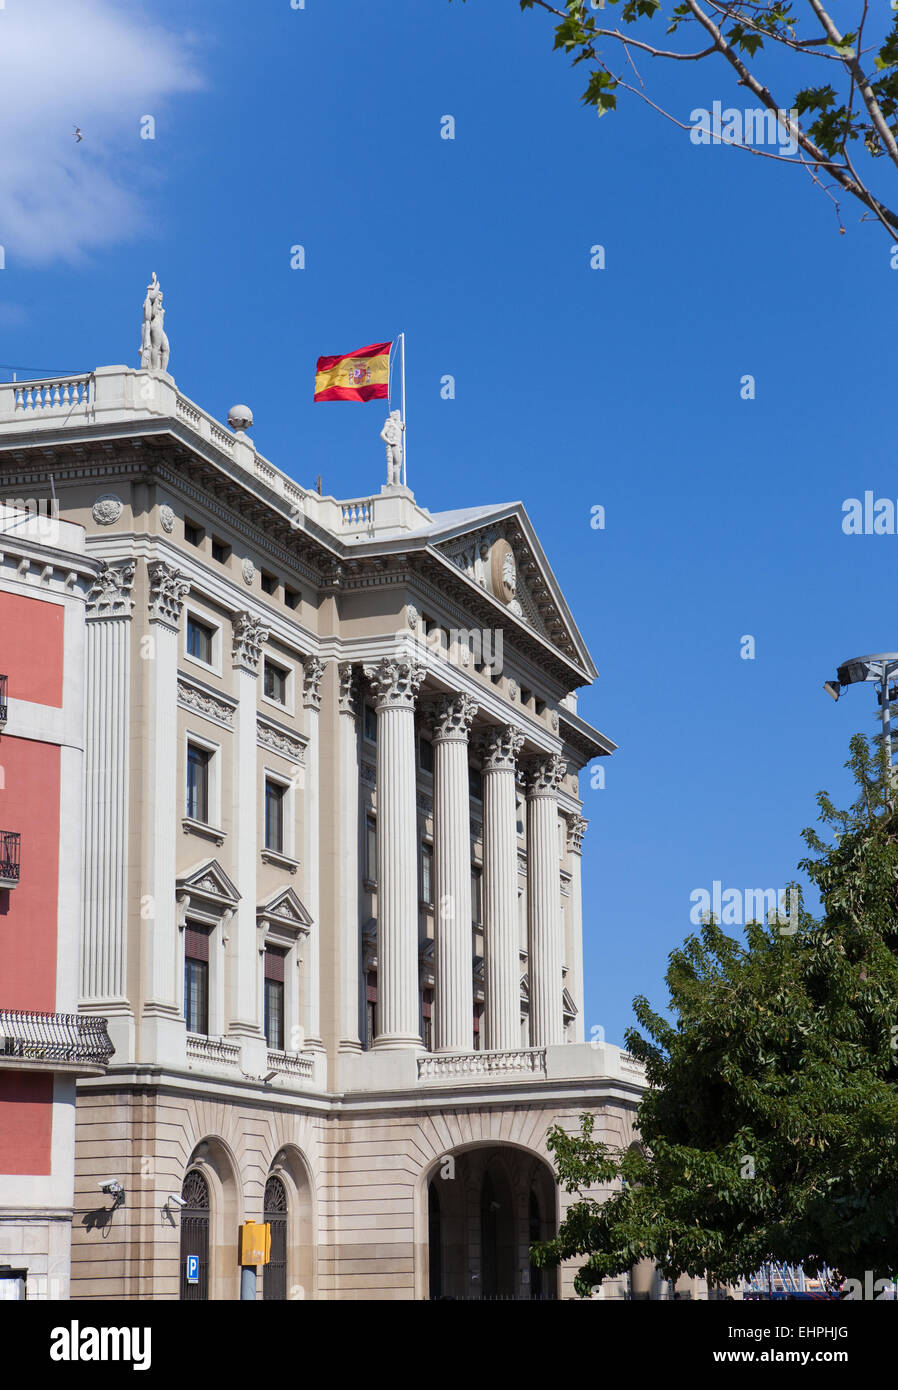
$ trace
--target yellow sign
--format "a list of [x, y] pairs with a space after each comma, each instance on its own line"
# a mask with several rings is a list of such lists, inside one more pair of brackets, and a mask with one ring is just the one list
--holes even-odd
[[249, 1220], [239, 1228], [239, 1262], [241, 1266], [255, 1266], [268, 1264], [270, 1258], [271, 1230], [269, 1223], [259, 1223]]

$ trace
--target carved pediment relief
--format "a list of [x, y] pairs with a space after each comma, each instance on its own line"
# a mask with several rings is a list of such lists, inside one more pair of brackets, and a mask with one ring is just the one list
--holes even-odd
[[187, 895], [192, 898], [205, 899], [212, 904], [231, 908], [236, 907], [241, 895], [216, 859], [206, 859], [176, 878], [176, 892], [178, 896]]

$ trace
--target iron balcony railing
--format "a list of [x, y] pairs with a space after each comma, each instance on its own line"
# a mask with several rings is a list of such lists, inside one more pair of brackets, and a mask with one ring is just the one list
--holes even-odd
[[26, 1060], [71, 1062], [106, 1065], [114, 1051], [105, 1018], [87, 1015], [0, 1010], [0, 1058], [19, 1058]]
[[0, 883], [6, 882], [18, 883], [20, 875], [20, 833], [12, 831], [0, 831]]
[[7, 691], [8, 679], [6, 674], [0, 674], [0, 727], [6, 724], [7, 717]]

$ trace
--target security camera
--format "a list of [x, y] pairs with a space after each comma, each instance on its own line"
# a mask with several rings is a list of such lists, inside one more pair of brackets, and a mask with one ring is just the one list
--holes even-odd
[[186, 1206], [186, 1201], [181, 1196], [174, 1194], [169, 1194], [167, 1200], [168, 1202], [173, 1203], [182, 1208]]
[[115, 1197], [117, 1197], [124, 1194], [124, 1190], [121, 1184], [118, 1180], [108, 1179], [98, 1183], [99, 1188], [104, 1192]]

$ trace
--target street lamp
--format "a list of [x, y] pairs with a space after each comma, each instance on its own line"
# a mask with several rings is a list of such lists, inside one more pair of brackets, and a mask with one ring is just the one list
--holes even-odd
[[887, 767], [892, 768], [892, 750], [890, 708], [891, 701], [898, 699], [898, 687], [892, 684], [893, 678], [898, 677], [898, 653], [880, 653], [851, 659], [840, 665], [835, 679], [824, 683], [824, 689], [836, 702], [845, 687], [854, 683], [875, 682], [879, 684], [878, 701], [881, 707], [882, 733], [883, 742], [887, 752]]

